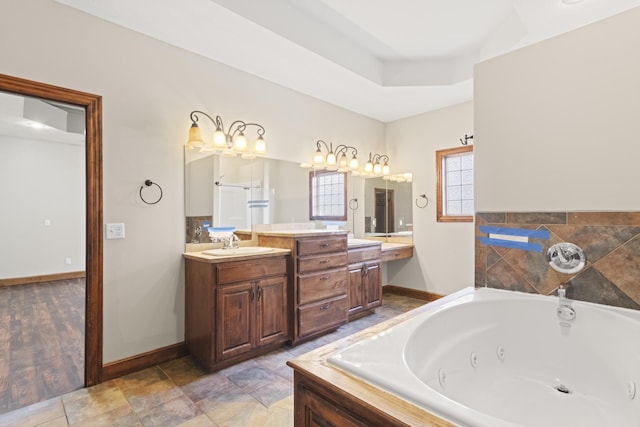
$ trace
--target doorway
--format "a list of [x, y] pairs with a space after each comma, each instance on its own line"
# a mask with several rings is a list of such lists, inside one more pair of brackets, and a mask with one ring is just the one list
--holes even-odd
[[14, 77], [0, 74], [0, 91], [12, 94], [41, 99], [54, 103], [63, 103], [85, 109], [85, 152], [84, 156], [85, 170], [85, 249], [84, 253], [85, 263], [85, 297], [84, 330], [85, 334], [84, 345], [84, 386], [91, 386], [102, 382], [103, 301], [102, 296], [103, 273], [102, 210], [102, 152], [101, 97], [96, 95]]
[[395, 198], [393, 189], [374, 188], [375, 212], [375, 233], [384, 233], [386, 234], [395, 232], [395, 220], [394, 215], [395, 209], [394, 202]]

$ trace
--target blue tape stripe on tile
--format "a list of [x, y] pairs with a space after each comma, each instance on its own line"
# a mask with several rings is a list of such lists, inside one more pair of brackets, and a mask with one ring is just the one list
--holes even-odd
[[536, 252], [542, 252], [542, 246], [537, 243], [532, 243], [518, 242], [506, 240], [488, 238], [484, 237], [479, 237], [480, 242], [487, 245], [492, 246], [497, 246], [502, 247], [522, 250]]
[[516, 236], [520, 236], [532, 238], [548, 239], [550, 238], [550, 234], [548, 230], [537, 230], [514, 228], [509, 228], [490, 226], [480, 226], [479, 229], [483, 232], [489, 234], [496, 234]]

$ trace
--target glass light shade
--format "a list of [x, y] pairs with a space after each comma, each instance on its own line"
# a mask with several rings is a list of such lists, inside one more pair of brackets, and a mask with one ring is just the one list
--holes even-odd
[[190, 148], [197, 147], [201, 147], [205, 145], [201, 135], [201, 131], [199, 127], [196, 123], [192, 123], [192, 125], [189, 130], [189, 135], [188, 140], [186, 145]]
[[314, 164], [318, 165], [323, 164], [324, 160], [324, 157], [320, 149], [321, 148], [318, 148], [315, 153], [313, 159]]
[[326, 157], [326, 164], [330, 166], [333, 166], [337, 164], [337, 161], [336, 156], [333, 152], [329, 152]]
[[340, 157], [339, 164], [340, 169], [347, 168], [349, 162], [345, 154], [343, 153]]
[[358, 169], [359, 165], [358, 159], [357, 158], [354, 154], [349, 163], [349, 165], [350, 169], [354, 170]]
[[382, 174], [385, 175], [385, 176], [390, 174], [390, 168], [387, 162], [386, 161], [382, 167]]
[[213, 136], [213, 145], [216, 147], [226, 147], [226, 135], [223, 130], [219, 127], [218, 127], [214, 133]]
[[382, 168], [379, 162], [376, 162], [373, 167], [373, 173], [376, 174], [380, 174], [382, 169]]
[[370, 173], [373, 171], [374, 167], [372, 162], [370, 161], [368, 161], [365, 165], [364, 170], [365, 172]]
[[259, 136], [256, 141], [255, 143], [254, 152], [259, 154], [263, 154], [266, 153], [266, 145], [265, 141], [262, 136]]
[[246, 150], [247, 146], [247, 141], [246, 137], [243, 132], [240, 132], [236, 137], [234, 143], [234, 148], [239, 151], [243, 151]]

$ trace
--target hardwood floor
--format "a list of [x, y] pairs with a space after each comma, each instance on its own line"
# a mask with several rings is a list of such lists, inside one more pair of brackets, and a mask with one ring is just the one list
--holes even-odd
[[0, 287], [0, 414], [79, 389], [84, 386], [85, 296], [85, 280], [82, 278], [15, 286]]

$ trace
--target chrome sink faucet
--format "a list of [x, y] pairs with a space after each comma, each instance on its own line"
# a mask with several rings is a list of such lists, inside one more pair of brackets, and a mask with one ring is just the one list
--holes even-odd
[[223, 240], [223, 249], [235, 249], [239, 247], [238, 241], [239, 243], [240, 239], [233, 233], [231, 233], [231, 235]]

